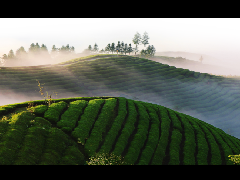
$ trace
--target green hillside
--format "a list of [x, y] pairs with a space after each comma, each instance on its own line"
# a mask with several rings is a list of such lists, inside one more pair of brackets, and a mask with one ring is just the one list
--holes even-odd
[[[26, 109], [29, 102], [17, 103], [4, 106], [0, 106], [0, 164], [83, 164], [98, 153], [114, 154], [123, 158], [129, 164], [234, 164], [229, 160], [228, 155], [240, 154], [239, 128], [240, 124], [238, 120], [240, 116], [239, 108], [240, 82], [238, 78], [226, 78], [175, 67], [142, 58], [124, 55], [104, 54], [79, 58], [59, 64], [43, 66], [5, 67], [0, 67], [0, 93], [7, 96], [10, 90], [18, 94], [24, 94], [30, 97], [39, 96], [40, 100], [38, 82], [43, 84], [49, 93], [57, 91], [57, 97], [49, 107], [44, 100], [33, 101], [37, 108]], [[120, 93], [128, 96], [137, 97], [140, 101], [118, 97]], [[75, 98], [64, 97], [72, 92]], [[224, 133], [231, 128], [232, 135]], [[142, 100], [154, 101], [158, 103], [147, 103]], [[190, 116], [193, 111], [195, 116]]]
[[[58, 92], [56, 98], [81, 97], [104, 96], [119, 96], [123, 94], [134, 97], [141, 101], [148, 102], [164, 106], [195, 117], [224, 130], [226, 132], [230, 131], [233, 136], [240, 138], [239, 124], [240, 112], [239, 113], [240, 103], [239, 99], [240, 93], [240, 82], [238, 78], [228, 78], [197, 72], [187, 70], [189, 69], [178, 68], [146, 59], [142, 58], [124, 55], [119, 56], [107, 54], [99, 55], [78, 58], [64, 63], [47, 66], [6, 67], [0, 68], [0, 84], [1, 94], [6, 95], [12, 95], [9, 89], [16, 93], [26, 95], [30, 97], [39, 97], [39, 91], [38, 82], [44, 85], [45, 90], [54, 95], [52, 92]], [[101, 58], [93, 61], [86, 61], [92, 58]], [[171, 60], [170, 57], [165, 59]]]
[[[2, 106], [0, 110], [1, 118], [6, 119], [0, 121], [0, 164], [15, 165], [26, 164], [31, 165], [40, 164], [73, 164], [84, 165], [92, 157], [97, 153], [113, 154], [124, 158], [124, 162], [128, 164], [141, 165], [226, 165], [234, 164], [229, 159], [228, 155], [240, 154], [240, 140], [207, 123], [190, 116], [172, 110], [163, 106], [124, 98], [95, 97], [83, 98], [58, 99], [48, 107], [43, 101], [33, 101], [38, 105], [27, 108], [28, 102], [6, 106]], [[12, 112], [16, 113], [10, 116]]]

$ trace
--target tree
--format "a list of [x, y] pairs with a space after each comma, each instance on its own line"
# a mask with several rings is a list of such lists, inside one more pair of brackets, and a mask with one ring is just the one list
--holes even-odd
[[123, 40], [120, 46], [120, 53], [123, 54], [125, 46]]
[[111, 51], [111, 47], [110, 43], [105, 47], [105, 51], [109, 53]]
[[152, 45], [151, 47], [152, 53], [152, 55], [153, 57], [156, 51], [155, 47]]
[[105, 52], [103, 48], [101, 51], [100, 49], [100, 53], [104, 53]]
[[112, 43], [110, 49], [112, 51], [112, 55], [114, 50], [115, 52], [115, 43]]
[[144, 57], [150, 57], [154, 56], [156, 50], [155, 49], [153, 45], [152, 46], [150, 45], [145, 49], [147, 50], [142, 49], [144, 50], [141, 50], [141, 56]]
[[17, 48], [16, 54], [16, 58], [19, 59], [26, 59], [27, 57], [27, 53], [22, 45], [18, 50]]
[[203, 59], [202, 57], [202, 55], [199, 60], [200, 60], [201, 64]]
[[40, 49], [40, 47], [38, 43], [36, 43], [36, 46], [33, 42], [30, 46], [29, 50], [29, 54], [32, 55], [37, 56], [35, 55], [39, 55]]
[[120, 52], [121, 45], [119, 40], [118, 43], [116, 47], [117, 55], [118, 53], [119, 52]]
[[57, 49], [55, 45], [52, 46], [51, 54], [54, 59], [57, 55], [58, 55], [59, 51], [58, 47]]
[[7, 58], [8, 60], [8, 56], [5, 54], [4, 53], [2, 59], [6, 60]]
[[131, 44], [130, 43], [128, 49], [129, 55], [131, 55], [129, 54], [133, 51], [133, 47], [132, 49]]
[[147, 57], [147, 51], [143, 49], [142, 49], [140, 53], [141, 55], [141, 57]]
[[148, 38], [148, 33], [146, 32], [144, 32], [142, 40], [142, 44], [144, 44], [144, 48], [146, 44], [150, 44], [148, 42], [149, 36]]
[[128, 47], [127, 44], [125, 44], [124, 49], [124, 50], [125, 56], [128, 51]]
[[71, 53], [75, 53], [75, 49], [72, 45], [72, 47], [70, 47], [70, 51]]
[[141, 35], [137, 32], [134, 36], [134, 38], [132, 40], [133, 42], [136, 46], [137, 47], [133, 49], [135, 50], [135, 54], [136, 56], [136, 52], [138, 52], [138, 50], [137, 46], [140, 45], [141, 41]]
[[11, 49], [8, 54], [8, 59], [14, 59], [15, 57], [13, 50]]
[[89, 52], [93, 52], [91, 51], [93, 50], [90, 44], [88, 47]]
[[95, 43], [93, 50], [93, 51], [97, 53], [98, 51], [98, 45]]

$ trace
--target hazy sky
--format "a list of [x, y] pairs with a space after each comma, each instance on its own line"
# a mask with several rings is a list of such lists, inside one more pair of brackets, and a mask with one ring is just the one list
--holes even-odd
[[[231, 57], [231, 60], [239, 61], [240, 57], [240, 18], [0, 18], [0, 22], [1, 26], [0, 31], [0, 56], [7, 54], [12, 48], [15, 54], [16, 50], [22, 46], [28, 51], [30, 44], [38, 42], [39, 45], [45, 44], [50, 52], [53, 45], [59, 48], [63, 45], [67, 45], [74, 46], [76, 53], [80, 53], [90, 45], [98, 44], [99, 50], [104, 49], [108, 43], [123, 41], [128, 44], [131, 43], [134, 47], [132, 40], [137, 31], [142, 35], [146, 31], [149, 36], [149, 44], [154, 46], [157, 52], [166, 51], [183, 51], [195, 53], [203, 53], [217, 57]], [[140, 50], [144, 48], [144, 45], [140, 46]]]

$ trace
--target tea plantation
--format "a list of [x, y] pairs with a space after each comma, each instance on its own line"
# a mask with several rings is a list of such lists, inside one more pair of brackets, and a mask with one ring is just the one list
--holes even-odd
[[[98, 153], [113, 154], [122, 158], [126, 164], [139, 165], [230, 165], [234, 164], [229, 159], [228, 155], [240, 154], [240, 140], [232, 136], [227, 134], [222, 130], [200, 120], [159, 105], [128, 99], [121, 97], [78, 97], [80, 98], [57, 99], [49, 106], [45, 105], [43, 101], [32, 101], [38, 104], [31, 107], [27, 107], [28, 102], [11, 105], [2, 106], [0, 110], [1, 117], [0, 126], [0, 165], [82, 165], [87, 164], [89, 158], [93, 157]], [[4, 116], [13, 112], [18, 109], [22, 111], [11, 116]]]
[[[10, 95], [9, 90], [20, 95], [25, 93], [29, 98], [39, 96], [37, 82], [44, 83], [49, 92], [57, 91], [58, 98], [53, 99], [53, 103], [47, 103], [43, 100], [37, 100], [0, 106], [0, 164], [5, 165], [35, 164], [39, 165], [50, 164], [76, 164], [80, 165], [93, 164], [114, 164], [112, 159], [117, 157], [117, 164], [148, 165], [233, 165], [228, 156], [240, 154], [240, 134], [239, 127], [240, 111], [240, 82], [238, 77], [228, 78], [188, 70], [152, 61], [144, 58], [120, 55], [103, 54], [84, 57], [49, 66], [0, 67], [0, 91], [2, 95]], [[117, 93], [131, 95], [137, 97], [139, 101], [116, 96]], [[64, 97], [65, 93], [73, 93], [74, 97]], [[141, 99], [158, 102], [158, 104], [145, 102]], [[229, 128], [233, 131], [231, 135], [225, 131]], [[183, 112], [190, 112], [195, 111], [194, 116]], [[169, 108], [171, 104], [175, 104], [175, 108]], [[165, 59], [171, 61], [170, 57]]]

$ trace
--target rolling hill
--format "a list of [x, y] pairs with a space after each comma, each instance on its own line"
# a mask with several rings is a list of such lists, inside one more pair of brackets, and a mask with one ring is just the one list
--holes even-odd
[[[19, 67], [0, 67], [0, 89], [3, 96], [15, 94], [20, 97], [24, 94], [33, 99], [39, 94], [36, 81], [44, 83], [49, 91], [58, 91], [58, 99], [53, 99], [54, 103], [48, 107], [43, 100], [35, 100], [34, 103], [38, 104], [36, 112], [33, 107], [32, 112], [26, 111], [28, 102], [12, 104], [0, 107], [0, 119], [5, 117], [10, 120], [1, 120], [0, 155], [2, 164], [84, 164], [86, 160], [97, 152], [113, 153], [123, 157], [130, 164], [232, 164], [227, 156], [231, 154], [239, 154], [239, 139], [240, 135], [239, 128], [239, 79], [235, 78], [226, 78], [205, 73], [195, 72], [142, 58], [122, 55], [95, 55], [76, 59], [55, 65]], [[35, 154], [26, 160], [25, 156], [30, 153]], [[35, 142], [36, 135], [40, 138], [40, 142]], [[129, 99], [118, 97], [119, 95], [133, 98]], [[11, 117], [10, 113], [17, 112], [21, 112]], [[229, 128], [231, 131], [231, 135], [225, 133]], [[83, 98], [68, 98], [70, 96]], [[33, 141], [36, 145], [30, 146]], [[68, 124], [68, 119], [72, 121]]]
[[[69, 164], [84, 165], [90, 157], [94, 157], [96, 153], [103, 153], [112, 154], [122, 157], [127, 164], [138, 165], [231, 165], [234, 163], [228, 159], [228, 155], [240, 154], [240, 140], [207, 123], [190, 116], [175, 111], [159, 105], [128, 99], [121, 97], [116, 98], [104, 97], [81, 97], [81, 98], [56, 99], [50, 106], [44, 105], [44, 101], [34, 101], [37, 105], [27, 108], [28, 102], [6, 106], [2, 106], [0, 110], [1, 115], [7, 115], [0, 123], [0, 164], [11, 165], [46, 165]], [[10, 112], [16, 112], [10, 117]]]

